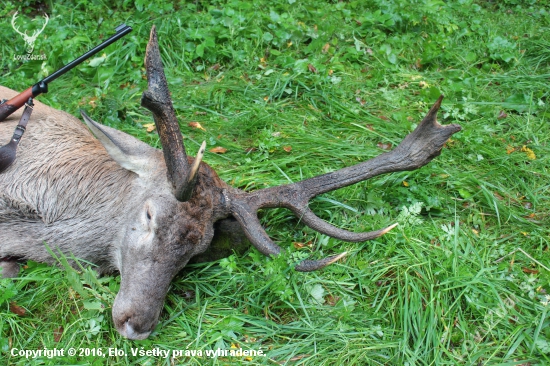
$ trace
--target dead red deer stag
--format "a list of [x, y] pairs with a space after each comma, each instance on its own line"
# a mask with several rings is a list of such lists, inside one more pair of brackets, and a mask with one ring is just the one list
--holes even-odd
[[[256, 215], [261, 208], [288, 208], [306, 225], [323, 234], [346, 241], [363, 241], [375, 238], [392, 229], [395, 225], [367, 233], [354, 233], [335, 227], [316, 216], [308, 207], [308, 202], [315, 196], [386, 173], [418, 169], [439, 155], [450, 136], [460, 130], [460, 126], [454, 124], [442, 126], [435, 119], [442, 100], [441, 96], [419, 125], [394, 149], [365, 162], [295, 183], [248, 192], [227, 186], [207, 164], [200, 162], [204, 152], [204, 143], [195, 159], [186, 155], [178, 122], [172, 104], [160, 56], [156, 32], [153, 26], [145, 58], [149, 89], [143, 93], [142, 105], [152, 112], [163, 148], [162, 152], [122, 132], [95, 122], [83, 113], [84, 120], [96, 138], [74, 117], [37, 102], [25, 136], [21, 141], [16, 161], [0, 175], [0, 263], [4, 276], [16, 276], [19, 269], [12, 259], [17, 258], [54, 263], [43, 242], [55, 250], [97, 264], [100, 273], [120, 271], [121, 285], [112, 308], [114, 324], [121, 334], [132, 339], [145, 339], [155, 327], [171, 280], [191, 259], [208, 251], [218, 224], [233, 217], [239, 223], [250, 242], [264, 255], [278, 255], [282, 249], [271, 240]], [[324, 267], [342, 258], [346, 252], [323, 259], [303, 261], [296, 266], [297, 271], [313, 271]], [[21, 113], [17, 112], [0, 125], [0, 139], [5, 142], [11, 135]], [[0, 97], [12, 97], [16, 92], [0, 87]]]

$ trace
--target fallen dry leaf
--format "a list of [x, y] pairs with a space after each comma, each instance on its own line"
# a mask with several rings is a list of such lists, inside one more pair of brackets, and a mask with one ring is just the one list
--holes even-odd
[[445, 142], [444, 146], [445, 148], [449, 148], [453, 147], [456, 143], [456, 141], [450, 138], [446, 141], [448, 142]]
[[327, 295], [325, 299], [328, 305], [333, 306], [337, 305], [336, 304], [340, 299], [340, 297], [331, 295]]
[[323, 46], [322, 51], [322, 53], [326, 54], [329, 50], [330, 49], [330, 45], [331, 44], [327, 43]]
[[95, 109], [97, 107], [97, 103], [96, 102], [98, 98], [96, 97], [92, 97], [88, 103], [90, 105]]
[[306, 247], [312, 247], [313, 244], [312, 241], [309, 241], [305, 243], [299, 242], [293, 242], [293, 244], [296, 249], [300, 249]]
[[227, 149], [223, 147], [218, 147], [220, 146], [213, 148], [209, 150], [210, 152], [218, 154], [223, 154], [227, 152]]
[[530, 274], [538, 274], [539, 272], [538, 270], [530, 269], [531, 268], [522, 267], [522, 271], [525, 273]]
[[59, 342], [63, 334], [64, 330], [65, 329], [61, 326], [60, 326], [53, 332], [54, 338], [54, 342]]
[[505, 113], [502, 109], [499, 113], [498, 117], [496, 118], [499, 119], [503, 119], [507, 117], [508, 116], [507, 113]]
[[366, 124], [365, 126], [368, 130], [373, 131], [374, 131], [374, 126], [371, 124]]
[[291, 146], [283, 146], [283, 150], [286, 152], [291, 152], [292, 148]]
[[311, 64], [308, 64], [308, 68], [310, 72], [316, 73], [318, 72], [316, 68]]
[[205, 131], [206, 131], [199, 122], [189, 122], [188, 125], [189, 127], [199, 129]]
[[19, 316], [24, 316], [26, 312], [26, 311], [24, 308], [17, 305], [16, 302], [10, 302], [9, 307], [10, 312], [11, 312]]
[[149, 123], [151, 124], [144, 124], [143, 127], [145, 127], [148, 133], [149, 131], [149, 133], [156, 129], [156, 125], [153, 123]]
[[528, 148], [525, 146], [524, 145], [521, 149], [521, 151], [526, 153], [527, 158], [530, 160], [536, 160], [536, 156], [534, 152], [529, 148]]
[[392, 144], [391, 143], [387, 143], [379, 142], [378, 144], [377, 142], [377, 147], [379, 147], [381, 149], [386, 150], [390, 150], [392, 148]]

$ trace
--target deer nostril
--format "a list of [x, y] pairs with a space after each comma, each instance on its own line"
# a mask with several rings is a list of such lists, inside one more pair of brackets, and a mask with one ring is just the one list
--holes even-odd
[[145, 339], [150, 335], [151, 331], [146, 332], [142, 333], [136, 332], [134, 328], [131, 324], [129, 319], [124, 323], [123, 327], [120, 331], [122, 335], [123, 335], [127, 338], [133, 340], [141, 340]]

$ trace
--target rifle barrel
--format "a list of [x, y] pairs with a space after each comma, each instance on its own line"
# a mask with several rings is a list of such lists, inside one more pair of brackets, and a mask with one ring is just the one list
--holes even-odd
[[76, 59], [61, 68], [42, 80], [43, 82], [47, 84], [62, 75], [76, 66], [85, 60], [108, 46], [132, 31], [132, 27], [125, 25], [127, 24], [122, 24], [115, 29], [117, 33], [99, 45], [95, 47]]

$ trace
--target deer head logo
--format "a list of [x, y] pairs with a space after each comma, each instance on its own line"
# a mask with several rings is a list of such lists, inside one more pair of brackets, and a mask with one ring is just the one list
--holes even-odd
[[[17, 17], [18, 11], [13, 15], [11, 23], [13, 28], [16, 32], [22, 36], [27, 46], [26, 53], [31, 54], [34, 49], [34, 45], [37, 38], [42, 32], [46, 26], [49, 20], [48, 15], [44, 13], [45, 22], [40, 30], [34, 30], [31, 36], [27, 35], [27, 31], [23, 32], [20, 32], [15, 24]], [[33, 19], [34, 22], [37, 19]]]

